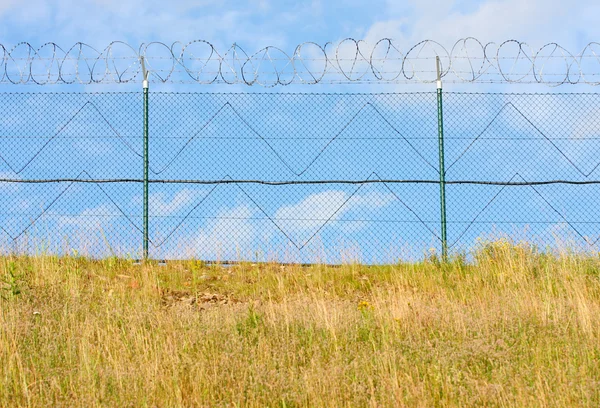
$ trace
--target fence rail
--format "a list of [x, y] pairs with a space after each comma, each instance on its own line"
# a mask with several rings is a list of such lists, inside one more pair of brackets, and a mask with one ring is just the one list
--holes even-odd
[[[167, 259], [194, 257], [209, 260], [275, 260], [283, 262], [346, 262], [385, 263], [420, 258], [429, 250], [458, 252], [476, 245], [478, 237], [505, 235], [547, 247], [574, 245], [596, 252], [600, 238], [600, 218], [596, 204], [600, 195], [600, 94], [479, 94], [444, 92], [348, 94], [233, 93], [229, 94], [148, 92], [148, 145], [144, 146], [144, 101], [142, 93], [0, 93], [0, 244], [5, 251], [46, 251], [63, 253], [74, 250], [96, 257], [111, 255], [142, 257], [146, 233], [149, 257]], [[440, 211], [440, 183], [445, 185], [446, 221]], [[444, 171], [440, 170], [440, 122], [443, 126]], [[441, 232], [446, 225], [447, 240]]]

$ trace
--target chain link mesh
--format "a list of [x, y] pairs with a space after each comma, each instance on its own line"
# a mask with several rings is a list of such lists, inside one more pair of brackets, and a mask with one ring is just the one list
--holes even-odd
[[[335, 262], [365, 258], [369, 261], [390, 261], [401, 252], [431, 246], [435, 239], [436, 222], [421, 223], [413, 212], [414, 202], [422, 202], [435, 191], [435, 186], [382, 183], [347, 184], [328, 181], [376, 181], [401, 177], [408, 179], [428, 179], [436, 177], [436, 141], [435, 96], [428, 94], [153, 94], [150, 107], [151, 127], [151, 172], [153, 176], [168, 179], [213, 180], [215, 185], [153, 185], [151, 215], [154, 219], [151, 234], [156, 256], [168, 258], [182, 254], [213, 259], [273, 259], [294, 262]], [[421, 206], [428, 221], [435, 220], [436, 203]], [[324, 182], [320, 184], [267, 185], [245, 181], [278, 182]]]
[[63, 253], [74, 251], [84, 252], [92, 256], [119, 255], [132, 255], [137, 251], [141, 221], [141, 189], [134, 183], [110, 183], [96, 182], [103, 180], [140, 178], [142, 165], [141, 112], [141, 95], [136, 93], [85, 94], [81, 93], [2, 93], [2, 116], [0, 128], [0, 175], [4, 180], [0, 185], [0, 242], [5, 251], [17, 250], [30, 252], [47, 251]]
[[[149, 93], [149, 225], [150, 257], [159, 259], [196, 258], [207, 260], [239, 260], [293, 262], [348, 262], [383, 263], [422, 258], [424, 253], [441, 248], [437, 108], [436, 93], [342, 94], [230, 93]], [[75, 251], [91, 256], [141, 256], [143, 223], [143, 109], [141, 93], [3, 93], [0, 129], [0, 243], [5, 251], [68, 253]], [[455, 252], [471, 248], [480, 237], [506, 235], [551, 247], [570, 242], [595, 251], [600, 221], [594, 206], [600, 188], [596, 178], [600, 145], [600, 96], [596, 94], [486, 94], [444, 93], [444, 113], [448, 247]]]
[[[456, 250], [471, 247], [478, 237], [508, 237], [534, 243], [543, 248], [569, 245], [586, 250], [597, 250], [600, 222], [595, 203], [599, 196], [598, 167], [600, 160], [600, 94], [481, 94], [445, 93], [446, 179], [450, 182], [458, 180], [471, 180], [471, 184], [448, 184], [447, 191], [449, 230], [448, 245]], [[498, 185], [475, 184], [492, 181]], [[559, 183], [543, 184], [551, 180]]]

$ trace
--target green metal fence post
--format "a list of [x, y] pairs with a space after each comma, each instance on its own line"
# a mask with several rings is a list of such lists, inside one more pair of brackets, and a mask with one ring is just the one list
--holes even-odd
[[437, 80], [437, 101], [438, 123], [439, 158], [440, 188], [440, 202], [441, 224], [442, 257], [443, 261], [447, 262], [447, 230], [445, 190], [445, 175], [444, 152], [444, 141], [443, 118], [443, 105], [442, 88], [441, 73], [440, 58], [436, 56]]
[[148, 181], [149, 177], [149, 119], [148, 115], [149, 109], [149, 92], [148, 73], [145, 67], [144, 57], [142, 55], [141, 60], [143, 76], [143, 160], [144, 164], [143, 175], [143, 259], [147, 261], [149, 252], [149, 219], [148, 215], [149, 211], [149, 185]]

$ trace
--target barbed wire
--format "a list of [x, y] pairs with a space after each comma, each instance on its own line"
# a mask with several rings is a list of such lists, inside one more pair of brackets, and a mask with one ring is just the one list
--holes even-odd
[[305, 42], [297, 45], [291, 54], [276, 46], [267, 46], [253, 53], [248, 52], [236, 43], [220, 52], [215, 45], [205, 40], [197, 40], [186, 43], [176, 42], [170, 45], [160, 42], [144, 43], [136, 47], [121, 41], [112, 42], [101, 51], [81, 41], [66, 49], [51, 41], [37, 48], [25, 41], [10, 47], [0, 44], [0, 84], [106, 84], [138, 82], [142, 80], [142, 59], [149, 72], [150, 81], [156, 83], [240, 84], [270, 87], [281, 85], [329, 83], [430, 83], [436, 80], [435, 59], [439, 56], [442, 66], [442, 76], [445, 82], [492, 83], [539, 83], [551, 86], [582, 83], [595, 86], [600, 84], [600, 42], [590, 42], [579, 52], [572, 52], [556, 43], [549, 43], [536, 50], [525, 42], [510, 39], [501, 43], [484, 42], [472, 37], [457, 40], [450, 48], [432, 40], [426, 40], [404, 47], [397, 41], [385, 37], [372, 45], [363, 40], [347, 38], [339, 42], [320, 45], [314, 42]]

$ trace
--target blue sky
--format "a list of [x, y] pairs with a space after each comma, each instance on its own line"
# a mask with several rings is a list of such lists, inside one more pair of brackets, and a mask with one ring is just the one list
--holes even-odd
[[[271, 44], [291, 54], [299, 43], [310, 41], [323, 45], [350, 37], [374, 44], [381, 38], [390, 37], [404, 50], [428, 38], [450, 48], [457, 39], [472, 36], [484, 43], [514, 39], [527, 42], [535, 51], [548, 42], [557, 42], [573, 53], [579, 53], [587, 43], [600, 39], [600, 28], [594, 17], [600, 14], [600, 6], [591, 1], [578, 1], [576, 6], [558, 0], [450, 1], [257, 1], [251, 2], [213, 1], [51, 1], [31, 0], [25, 7], [21, 1], [0, 0], [0, 41], [7, 49], [24, 40], [36, 48], [51, 40], [66, 49], [82, 41], [100, 50], [112, 41], [126, 41], [136, 48], [143, 43], [206, 40], [225, 51], [235, 42], [251, 53]], [[219, 179], [226, 176], [273, 179], [366, 178], [375, 170], [380, 177], [436, 179], [437, 174], [415, 157], [393, 127], [401, 130], [404, 136], [430, 139], [413, 142], [431, 164], [437, 161], [435, 99], [432, 94], [398, 99], [359, 97], [347, 101], [334, 96], [322, 102], [318, 115], [311, 114], [311, 101], [301, 98], [261, 107], [254, 98], [219, 97], [174, 99], [156, 95], [152, 101], [157, 114], [152, 136], [166, 136], [150, 142], [157, 166], [175, 153], [181, 144], [229, 100], [239, 115], [227, 110], [201, 134], [248, 136], [248, 127], [238, 122], [244, 117], [260, 133], [274, 138], [271, 149], [256, 140], [218, 142], [195, 139], [170, 171], [168, 177]], [[158, 243], [188, 215], [193, 214], [166, 245], [153, 253], [157, 256], [235, 257], [257, 249], [297, 260], [313, 260], [322, 245], [336, 250], [333, 261], [357, 255], [369, 260], [417, 252], [438, 244], [437, 185], [390, 188], [375, 184], [359, 190], [354, 186], [282, 187], [228, 186], [212, 191], [208, 186], [154, 186], [151, 192], [151, 212], [158, 217], [152, 227], [152, 238]], [[54, 101], [32, 96], [2, 101], [6, 115], [0, 125], [2, 133], [12, 136], [27, 132], [39, 137], [25, 145], [17, 138], [3, 140], [2, 155], [15, 169], [26, 162], [50, 137], [57, 136], [19, 178], [76, 177], [82, 170], [95, 177], [140, 177], [141, 162], [139, 95], [122, 97], [65, 97]], [[63, 185], [0, 186], [6, 192], [0, 205], [7, 210], [21, 209], [20, 216], [6, 215], [1, 219], [9, 234], [15, 236], [60, 194], [64, 196], [33, 229], [42, 235], [58, 231], [84, 246], [103, 245], [103, 237], [110, 236], [121, 255], [139, 249], [140, 186], [104, 185], [102, 192], [94, 185], [67, 187]], [[516, 170], [528, 178], [547, 176], [543, 164], [563, 178], [585, 179], [549, 145], [524, 142], [527, 150], [505, 148], [499, 155], [494, 144], [477, 143], [453, 170], [453, 177], [508, 180]], [[547, 235], [565, 226], [545, 198], [570, 218], [589, 222], [596, 186], [576, 191], [581, 201], [572, 206], [573, 190], [550, 187], [543, 191], [521, 190], [502, 195], [479, 220], [520, 220], [516, 228], [523, 228], [528, 220], [540, 222], [536, 231]], [[538, 124], [547, 124], [554, 116], [570, 118], [558, 127], [544, 128], [550, 136], [600, 137], [597, 109], [593, 103], [581, 109], [559, 98], [548, 97], [535, 106], [516, 97], [515, 106]], [[451, 96], [448, 101], [448, 157], [450, 164], [511, 98], [497, 97], [474, 103], [467, 115]], [[449, 214], [464, 223], [451, 230], [452, 242], [497, 192], [497, 188], [457, 187], [449, 189]], [[435, 92], [435, 84], [408, 84], [400, 83], [277, 87], [268, 92]], [[562, 92], [595, 92], [595, 87], [581, 84], [552, 88], [537, 84], [464, 84], [446, 84], [447, 91]], [[141, 91], [139, 83], [123, 85], [0, 86], [3, 91], [51, 92], [56, 91]], [[491, 128], [489, 136], [529, 137], [536, 132], [514, 111], [507, 110]], [[152, 84], [152, 91], [218, 92], [265, 91], [262, 87], [186, 84]], [[302, 170], [358, 111], [359, 115], [337, 145], [333, 144], [307, 175], [288, 175], [282, 161]], [[586, 169], [596, 145], [564, 144], [563, 150]], [[311, 242], [310, 253], [296, 255], [287, 238], [301, 244], [319, 230], [323, 236]], [[493, 221], [472, 228], [461, 242], [468, 246], [479, 234], [492, 232]], [[344, 136], [396, 137], [396, 141], [342, 142]], [[277, 140], [277, 136], [320, 136], [307, 142]], [[526, 165], [527, 151], [541, 156], [537, 165]], [[599, 235], [595, 225], [579, 227], [583, 235]], [[474, 126], [461, 126], [452, 115], [463, 114]], [[0, 163], [1, 176], [15, 177], [8, 165]], [[173, 108], [171, 123], [156, 107]], [[114, 135], [113, 129], [132, 143], [127, 148]], [[460, 203], [468, 193], [474, 196], [467, 207]], [[90, 228], [103, 230], [93, 238], [85, 232]], [[412, 222], [404, 225], [383, 222], [392, 219]], [[205, 108], [187, 109], [200, 101]], [[386, 125], [373, 107], [391, 122]], [[99, 117], [97, 107], [114, 129]], [[512, 234], [513, 225], [499, 229]], [[315, 219], [333, 221], [327, 227]], [[265, 217], [280, 219], [276, 226]], [[354, 241], [347, 246], [339, 237]], [[307, 112], [299, 119], [294, 111]], [[124, 220], [121, 211], [132, 216]], [[368, 218], [382, 222], [368, 224]], [[67, 128], [59, 131], [75, 115]], [[472, 170], [483, 165], [481, 173]], [[41, 121], [30, 121], [33, 114]]]
[[269, 44], [288, 49], [303, 41], [314, 41], [320, 43], [351, 37], [359, 39], [376, 39], [388, 37], [411, 43], [425, 39], [434, 39], [443, 43], [471, 35], [486, 41], [500, 41], [512, 38], [539, 44], [556, 41], [568, 48], [578, 48], [590, 41], [597, 40], [598, 29], [595, 19], [600, 9], [596, 1], [584, 0], [572, 3], [557, 0], [449, 1], [398, 1], [384, 0], [358, 1], [284, 1], [262, 0], [244, 2], [240, 1], [144, 1], [108, 0], [86, 1], [61, 0], [53, 1], [33, 0], [26, 3], [16, 0], [3, 0], [0, 4], [1, 27], [0, 34], [5, 45], [23, 41], [39, 44], [49, 41], [66, 44], [82, 41], [101, 48], [110, 41], [121, 40], [136, 43], [155, 41], [169, 42], [202, 39], [225, 45], [237, 42], [249, 48], [258, 48]]
[[[382, 38], [392, 38], [403, 51], [422, 40], [430, 38], [450, 48], [459, 38], [476, 37], [483, 43], [500, 42], [511, 39], [527, 42], [535, 51], [548, 42], [557, 42], [574, 54], [580, 53], [587, 43], [598, 40], [600, 30], [594, 19], [600, 12], [600, 5], [591, 0], [578, 1], [576, 5], [559, 0], [434, 1], [350, 0], [344, 2], [315, 0], [307, 1], [284, 1], [262, 0], [244, 2], [238, 1], [130, 1], [108, 0], [84, 1], [60, 0], [55, 1], [31, 0], [25, 5], [19, 0], [1, 0], [0, 5], [0, 42], [9, 48], [21, 41], [26, 41], [37, 47], [47, 42], [55, 42], [66, 50], [79, 40], [101, 50], [112, 41], [125, 41], [137, 48], [140, 44], [157, 41], [169, 44], [175, 41], [187, 42], [200, 39], [212, 42], [222, 54], [235, 42], [251, 54], [268, 45], [277, 46], [291, 54], [299, 43], [310, 41], [323, 45], [328, 42], [336, 43], [348, 37], [365, 40], [372, 45]], [[163, 89], [174, 89], [165, 85]]]

